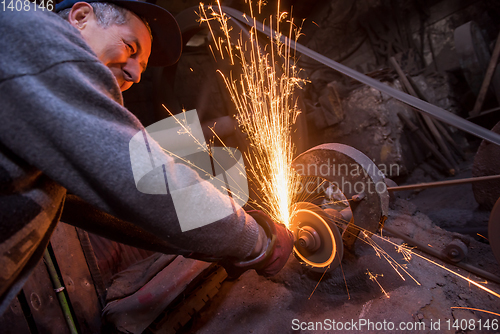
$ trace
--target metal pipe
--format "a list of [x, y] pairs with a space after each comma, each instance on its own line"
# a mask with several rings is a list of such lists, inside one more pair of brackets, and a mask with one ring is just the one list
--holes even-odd
[[47, 249], [46, 248], [43, 257], [46, 265], [48, 269], [49, 273], [51, 279], [57, 296], [63, 313], [65, 317], [66, 322], [71, 333], [72, 334], [78, 334], [75, 323], [72, 316], [66, 297], [64, 293], [64, 287], [61, 283], [59, 279], [58, 275], [51, 257]]
[[387, 191], [391, 192], [392, 191], [401, 191], [414, 189], [429, 188], [435, 187], [448, 186], [462, 184], [479, 182], [493, 180], [500, 179], [500, 175], [493, 175], [489, 176], [473, 177], [469, 178], [443, 181], [424, 183], [411, 185], [407, 185], [394, 187], [387, 187]]
[[458, 262], [460, 263], [454, 263], [444, 256], [438, 251], [403, 234], [398, 232], [392, 228], [384, 226], [384, 228], [382, 229], [396, 237], [401, 239], [410, 245], [415, 246], [420, 250], [443, 261], [458, 267], [486, 279], [500, 284], [500, 277], [481, 269], [466, 263]]

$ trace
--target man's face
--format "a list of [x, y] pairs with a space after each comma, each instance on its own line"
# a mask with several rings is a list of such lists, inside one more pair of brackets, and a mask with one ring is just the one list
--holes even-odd
[[[83, 37], [99, 58], [112, 72], [116, 78], [122, 92], [131, 87], [133, 83], [139, 83], [142, 73], [146, 68], [147, 62], [151, 52], [151, 38], [148, 29], [142, 20], [134, 14], [130, 13], [128, 20], [125, 24], [121, 25], [114, 24], [106, 28], [103, 28], [97, 24], [96, 18], [91, 7], [84, 3], [80, 16], [76, 15], [76, 23], [80, 22], [80, 26], [75, 26], [81, 31]], [[78, 3], [73, 6], [76, 6], [82, 3]]]

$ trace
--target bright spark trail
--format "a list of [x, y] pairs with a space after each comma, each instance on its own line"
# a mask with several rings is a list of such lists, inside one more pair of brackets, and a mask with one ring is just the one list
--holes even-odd
[[377, 284], [380, 288], [383, 294], [388, 298], [390, 298], [389, 294], [383, 289], [382, 285], [378, 282], [377, 277], [383, 277], [383, 274], [377, 274], [373, 275], [368, 269], [366, 274], [369, 276], [369, 279], [377, 283]]
[[[293, 205], [297, 200], [296, 196], [299, 183], [299, 176], [291, 167], [295, 147], [291, 140], [292, 126], [300, 112], [297, 107], [293, 97], [294, 92], [303, 81], [297, 77], [297, 70], [290, 53], [290, 46], [282, 43], [279, 37], [271, 39], [265, 50], [259, 46], [256, 26], [251, 28], [249, 38], [245, 43], [242, 38], [231, 42], [227, 16], [223, 13], [219, 2], [217, 8], [209, 6], [208, 13], [200, 3], [200, 20], [207, 23], [221, 57], [226, 53], [233, 65], [235, 57], [239, 59], [242, 73], [236, 80], [231, 74], [225, 74], [220, 71], [237, 111], [237, 119], [241, 130], [247, 135], [251, 150], [251, 156], [247, 156], [248, 169], [259, 189], [263, 206], [259, 207], [274, 220], [288, 226]], [[215, 34], [210, 22], [214, 20], [218, 22], [225, 37], [225, 42]], [[280, 23], [286, 20], [287, 13], [278, 13], [275, 23], [276, 31], [280, 31]], [[289, 40], [298, 34], [293, 28], [293, 22], [287, 21], [289, 25]], [[269, 24], [273, 26], [272, 16]], [[232, 45], [236, 45], [234, 54]]]
[[[462, 275], [436, 262], [424, 256], [417, 253], [406, 247], [405, 248], [404, 253], [405, 251], [404, 257], [408, 259], [408, 254], [411, 254], [412, 256], [416, 256], [433, 264], [445, 270], [450, 273], [454, 274], [454, 275], [483, 290], [500, 299], [500, 294]], [[401, 249], [401, 246], [387, 239], [380, 236], [376, 235], [378, 238], [395, 246], [397, 250]]]

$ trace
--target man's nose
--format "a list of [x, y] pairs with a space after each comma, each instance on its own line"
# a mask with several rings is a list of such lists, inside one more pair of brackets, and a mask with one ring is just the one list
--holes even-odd
[[135, 83], [139, 83], [141, 78], [142, 69], [138, 61], [134, 59], [130, 58], [122, 69], [124, 73], [124, 78], [126, 81], [130, 81]]

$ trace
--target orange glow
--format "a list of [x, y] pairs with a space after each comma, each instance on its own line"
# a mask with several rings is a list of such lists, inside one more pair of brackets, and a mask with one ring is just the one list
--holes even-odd
[[[291, 140], [291, 127], [300, 112], [297, 107], [293, 97], [294, 90], [304, 82], [297, 77], [297, 68], [291, 60], [290, 45], [284, 44], [280, 41], [280, 36], [270, 40], [269, 44], [262, 48], [258, 44], [256, 22], [253, 18], [252, 4], [249, 0], [251, 18], [255, 25], [250, 29], [249, 40], [245, 42], [241, 37], [236, 41], [232, 41], [229, 34], [231, 29], [228, 23], [228, 18], [222, 11], [218, 0], [218, 8], [208, 6], [208, 10], [200, 3], [200, 22], [206, 22], [215, 42], [216, 49], [224, 60], [225, 54], [233, 65], [236, 57], [239, 61], [242, 73], [239, 78], [233, 78], [232, 73], [228, 74], [218, 71], [225, 83], [237, 110], [237, 118], [240, 128], [248, 137], [253, 157], [248, 157], [248, 169], [261, 190], [262, 201], [265, 207], [258, 207], [263, 210], [274, 220], [288, 227], [299, 183], [298, 176], [291, 167], [295, 147]], [[290, 24], [288, 34], [291, 41], [292, 35], [298, 36], [291, 20], [286, 21], [287, 13], [277, 12], [275, 21], [270, 17], [270, 26], [279, 31], [281, 22], [285, 21]], [[218, 22], [224, 35], [224, 40], [217, 36], [211, 26], [212, 21]], [[263, 4], [259, 2], [259, 7]]]

